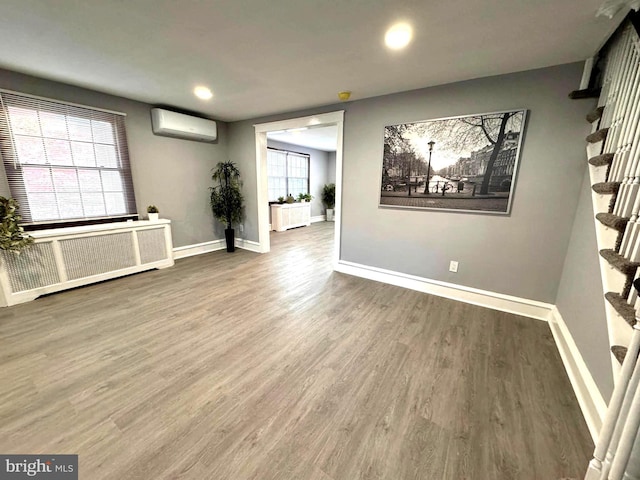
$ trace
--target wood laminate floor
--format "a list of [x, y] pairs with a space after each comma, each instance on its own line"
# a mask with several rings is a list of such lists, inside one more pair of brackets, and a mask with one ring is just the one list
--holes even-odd
[[148, 272], [42, 298], [30, 303], [0, 310], [0, 453], [79, 453], [81, 479], [305, 480], [406, 479], [538, 479], [582, 478], [593, 446], [546, 323], [332, 272], [330, 264], [333, 224], [325, 223], [272, 235], [272, 254], [261, 255], [241, 250], [229, 255], [224, 251], [178, 260], [172, 269]]

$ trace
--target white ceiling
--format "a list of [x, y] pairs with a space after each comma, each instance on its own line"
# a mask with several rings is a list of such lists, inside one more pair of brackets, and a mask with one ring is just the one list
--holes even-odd
[[310, 128], [302, 131], [282, 131], [277, 133], [271, 132], [266, 133], [268, 138], [290, 144], [307, 147], [329, 152], [337, 151], [337, 141], [338, 129], [336, 125], [332, 126]]
[[[594, 15], [603, 0], [272, 0], [55, 0], [2, 0], [0, 7], [0, 66], [10, 69], [155, 104], [169, 105], [228, 121], [334, 103], [340, 90], [353, 90], [352, 100], [473, 78], [584, 60], [595, 52], [615, 25], [614, 21]], [[398, 20], [406, 20], [414, 27], [414, 40], [405, 51], [388, 51], [383, 45], [384, 30]], [[192, 96], [194, 85], [205, 84], [214, 91], [214, 98], [206, 103]]]

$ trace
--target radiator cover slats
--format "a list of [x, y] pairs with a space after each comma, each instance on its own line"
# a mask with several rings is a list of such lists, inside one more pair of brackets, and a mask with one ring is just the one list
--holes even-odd
[[136, 262], [132, 234], [128, 232], [61, 240], [60, 244], [68, 279], [72, 280], [91, 276], [135, 266]]
[[163, 268], [173, 265], [173, 258], [170, 223], [167, 219], [155, 222], [143, 221], [39, 231], [32, 234], [36, 243], [18, 255], [7, 252], [0, 252], [0, 307], [32, 300], [41, 295], [82, 285], [155, 268]]
[[1, 260], [6, 267], [8, 273], [11, 291], [16, 292], [26, 291], [53, 284], [60, 282], [52, 247], [52, 243], [37, 243], [30, 248], [18, 254], [3, 251]]
[[137, 233], [141, 259], [141, 263], [148, 263], [163, 260], [167, 258], [166, 249], [164, 243], [164, 233], [163, 229], [149, 229], [145, 230], [142, 230]]

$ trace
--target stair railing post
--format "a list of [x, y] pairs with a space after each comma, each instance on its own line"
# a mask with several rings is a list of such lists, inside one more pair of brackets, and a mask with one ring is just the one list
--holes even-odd
[[594, 480], [607, 479], [602, 476], [604, 464], [607, 456], [612, 457], [614, 452], [609, 453], [616, 426], [620, 417], [622, 407], [632, 376], [632, 374], [640, 379], [640, 368], [636, 368], [636, 360], [640, 351], [640, 328], [637, 323], [634, 328], [630, 346], [624, 359], [617, 383], [616, 382], [600, 432], [596, 447], [594, 451], [593, 458], [590, 463], [584, 480]]
[[[631, 407], [634, 397], [634, 392], [636, 392], [640, 383], [640, 366], [637, 362], [632, 360], [633, 367], [633, 372], [629, 381], [627, 387], [623, 393], [622, 403], [617, 417], [615, 421], [615, 427], [604, 459], [602, 463], [602, 470], [600, 480], [608, 480], [610, 471], [615, 457], [617, 453], [620, 442]], [[626, 358], [630, 356], [629, 351]], [[619, 381], [623, 380], [620, 377]]]
[[629, 406], [629, 410], [626, 420], [623, 425], [615, 455], [612, 460], [611, 469], [608, 480], [622, 480], [624, 473], [627, 468], [634, 444], [640, 428], [640, 389], [636, 386], [635, 391], [629, 391], [627, 396], [633, 398]]
[[623, 480], [640, 480], [640, 434], [636, 435], [636, 436], [632, 451], [626, 468], [623, 476]]

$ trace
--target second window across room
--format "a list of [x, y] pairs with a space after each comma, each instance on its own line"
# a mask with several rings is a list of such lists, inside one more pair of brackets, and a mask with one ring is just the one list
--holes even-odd
[[267, 153], [267, 161], [268, 183], [269, 201], [277, 201], [279, 197], [287, 197], [290, 193], [295, 199], [301, 193], [309, 193], [309, 171], [310, 155], [272, 148], [268, 148]]

